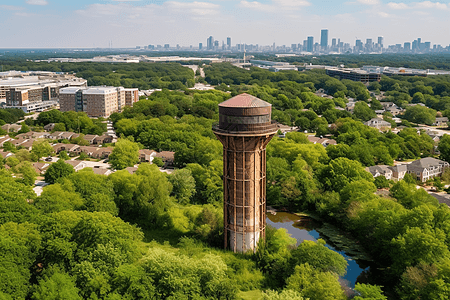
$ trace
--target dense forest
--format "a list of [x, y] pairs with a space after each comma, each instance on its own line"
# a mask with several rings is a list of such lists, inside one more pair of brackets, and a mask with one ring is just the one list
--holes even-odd
[[[403, 129], [400, 133], [384, 132], [363, 125], [363, 121], [372, 118], [377, 105], [370, 93], [405, 93], [403, 105], [411, 103], [418, 92], [445, 103], [447, 88], [438, 89], [438, 83], [449, 84], [446, 76], [418, 78], [383, 78], [379, 86], [372, 84], [368, 90], [363, 84], [329, 77], [321, 71], [273, 73], [255, 68], [249, 70], [239, 69], [227, 64], [214, 64], [205, 68], [206, 81], [217, 86], [217, 91], [189, 91], [186, 84], [175, 90], [163, 89], [110, 117], [120, 138], [118, 144], [135, 145], [128, 150], [133, 156], [141, 148], [175, 151], [175, 164], [178, 169], [170, 175], [160, 172], [155, 165], [141, 164], [134, 175], [122, 170], [108, 176], [96, 175], [89, 171], [74, 172], [62, 162], [51, 169], [60, 169], [39, 198], [34, 194], [19, 165], [13, 170], [0, 170], [0, 269], [0, 299], [304, 299], [319, 300], [349, 299], [338, 279], [346, 272], [346, 262], [343, 257], [325, 246], [323, 241], [297, 243], [282, 229], [267, 228], [267, 241], [260, 244], [257, 252], [244, 255], [221, 250], [223, 244], [222, 185], [222, 147], [210, 128], [218, 121], [218, 104], [236, 94], [247, 92], [273, 104], [273, 118], [285, 124], [298, 126], [304, 131], [333, 136], [339, 144], [326, 147], [310, 143], [303, 132], [294, 132], [273, 139], [267, 148], [267, 204], [295, 212], [305, 212], [334, 225], [355, 238], [371, 259], [367, 278], [356, 285], [353, 299], [445, 299], [450, 297], [450, 210], [422, 189], [416, 189], [416, 181], [409, 175], [399, 182], [378, 182], [365, 170], [365, 166], [434, 155], [434, 143], [430, 137], [412, 128]], [[75, 129], [75, 115], [50, 112], [37, 119], [35, 126], [53, 122]], [[345, 107], [350, 97], [361, 101], [352, 113], [335, 108]], [[180, 77], [175, 64], [159, 64], [158, 68], [168, 67], [168, 71]], [[389, 194], [378, 194], [376, 188], [386, 184], [391, 188]], [[322, 88], [334, 97], [320, 97], [314, 92]], [[450, 149], [450, 141], [442, 139], [441, 150]], [[445, 112], [448, 107], [441, 107], [427, 108]], [[397, 94], [389, 95], [397, 103]]]

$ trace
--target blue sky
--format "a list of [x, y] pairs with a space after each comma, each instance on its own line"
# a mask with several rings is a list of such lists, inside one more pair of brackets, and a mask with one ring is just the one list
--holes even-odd
[[108, 47], [110, 40], [114, 47], [131, 47], [151, 44], [192, 45], [197, 46], [199, 42], [206, 43], [206, 38], [211, 35], [219, 41], [226, 40], [227, 36], [232, 37], [232, 44], [241, 43], [266, 45], [274, 42], [278, 45], [300, 43], [308, 36], [314, 36], [316, 42], [320, 37], [320, 30], [326, 27], [329, 31], [329, 39], [335, 37], [353, 45], [356, 37], [363, 40], [371, 37], [374, 41], [379, 36], [384, 36], [385, 45], [411, 41], [419, 37], [424, 41], [445, 46], [450, 45], [450, 2], [427, 1], [365, 0], [332, 1], [322, 0], [174, 0], [170, 1], [156, 0], [151, 1], [143, 0], [126, 1], [110, 0], [0, 0], [0, 26], [2, 33], [0, 48]]

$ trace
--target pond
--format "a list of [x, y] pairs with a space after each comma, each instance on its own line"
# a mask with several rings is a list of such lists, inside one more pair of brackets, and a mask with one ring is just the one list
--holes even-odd
[[342, 255], [346, 260], [348, 264], [346, 275], [342, 277], [349, 287], [353, 288], [359, 275], [369, 268], [360, 261], [361, 267], [354, 258], [344, 251], [336, 246], [331, 244], [329, 236], [324, 235], [323, 230], [323, 224], [308, 217], [301, 217], [291, 213], [282, 212], [278, 212], [275, 214], [267, 213], [266, 223], [278, 229], [281, 228], [285, 228], [291, 236], [297, 239], [298, 243], [300, 243], [304, 240], [309, 240], [316, 241], [319, 239], [324, 239], [328, 248]]

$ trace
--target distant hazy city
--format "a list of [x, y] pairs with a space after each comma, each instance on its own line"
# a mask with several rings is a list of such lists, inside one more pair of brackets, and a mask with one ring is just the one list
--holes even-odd
[[423, 41], [420, 37], [412, 41], [408, 41], [392, 45], [384, 45], [384, 36], [378, 36], [376, 39], [370, 38], [365, 39], [356, 37], [354, 44], [343, 41], [337, 37], [330, 37], [329, 29], [322, 29], [320, 33], [320, 39], [317, 41], [314, 36], [309, 36], [300, 43], [293, 43], [290, 45], [276, 45], [276, 42], [271, 45], [248, 44], [244, 43], [232, 44], [232, 38], [227, 36], [226, 40], [215, 39], [212, 35], [206, 39], [206, 43], [200, 42], [197, 46], [190, 45], [189, 47], [177, 45], [163, 44], [165, 45], [156, 45], [136, 46], [136, 50], [181, 51], [179, 50], [198, 51], [251, 52], [301, 53], [324, 54], [347, 54], [351, 53], [358, 54], [397, 53], [437, 53], [450, 52], [450, 45], [444, 46], [437, 44], [433, 44], [429, 41]]

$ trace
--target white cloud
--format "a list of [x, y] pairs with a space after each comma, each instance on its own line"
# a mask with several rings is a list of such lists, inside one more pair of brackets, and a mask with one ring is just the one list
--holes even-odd
[[310, 6], [311, 4], [310, 2], [302, 0], [273, 0], [275, 3], [284, 7], [293, 7], [306, 6]]
[[242, 7], [260, 11], [270, 12], [274, 10], [274, 9], [271, 5], [263, 4], [259, 2], [255, 1], [249, 2], [245, 0], [244, 0], [240, 2], [240, 6]]
[[447, 9], [447, 5], [443, 3], [438, 2], [424, 1], [425, 2], [421, 2], [415, 3], [415, 8], [430, 8], [443, 9]]
[[48, 1], [44, 0], [27, 0], [26, 3], [30, 5], [39, 5], [44, 6], [42, 5], [47, 5], [49, 4]]
[[5, 5], [0, 5], [0, 9], [11, 11], [15, 11], [22, 10], [25, 8], [19, 6]]
[[380, 1], [378, 0], [358, 0], [356, 1], [362, 4], [369, 5], [376, 5], [380, 4]]
[[294, 10], [298, 9], [301, 7], [309, 6], [312, 4], [305, 0], [272, 0], [272, 4], [266, 4], [256, 1], [250, 1], [242, 0], [239, 4], [240, 7], [247, 8], [259, 11], [268, 12], [273, 12], [273, 13], [281, 11], [285, 13], [290, 13]]
[[385, 12], [380, 11], [376, 13], [378, 14], [378, 15], [383, 18], [389, 18], [393, 16], [394, 15], [389, 14]]
[[391, 2], [386, 5], [391, 9], [409, 9], [409, 6], [408, 5], [404, 3], [399, 3]]
[[448, 5], [444, 3], [427, 1], [422, 1], [424, 2], [414, 2], [409, 5], [404, 3], [399, 3], [391, 2], [387, 4], [388, 7], [392, 9], [404, 10], [405, 9], [433, 9], [446, 10], [450, 7]]

